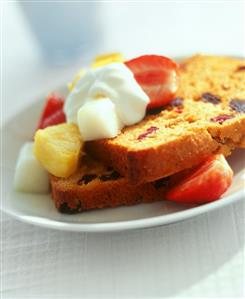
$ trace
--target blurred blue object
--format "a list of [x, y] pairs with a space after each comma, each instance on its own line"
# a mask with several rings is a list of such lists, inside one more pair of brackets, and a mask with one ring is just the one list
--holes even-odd
[[19, 2], [26, 17], [38, 41], [44, 57], [47, 62], [58, 65], [62, 65], [67, 64], [82, 56], [92, 52], [95, 49], [99, 42], [99, 11], [98, 7], [99, 3], [91, 2], [58, 2], [60, 1], [50, 2], [26, 1], [28, 2]]

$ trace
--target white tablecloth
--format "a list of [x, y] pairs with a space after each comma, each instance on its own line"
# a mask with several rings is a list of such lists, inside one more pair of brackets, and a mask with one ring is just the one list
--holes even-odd
[[[240, 201], [235, 204], [183, 222], [161, 227], [128, 232], [95, 234], [54, 231], [22, 223], [1, 212], [1, 298], [115, 298], [191, 297], [240, 298], [244, 296], [244, 202]], [[242, 25], [244, 20], [244, 6], [242, 2], [235, 1], [231, 2], [220, 1], [214, 2], [182, 2], [172, 3], [168, 2], [158, 3], [102, 3], [101, 8], [104, 20], [104, 40], [101, 46], [102, 51], [120, 50], [131, 56], [139, 53], [160, 51], [171, 56], [202, 52], [242, 55], [244, 50], [244, 34]], [[3, 26], [3, 63], [2, 67], [3, 99], [3, 120], [8, 118], [42, 92], [47, 91], [71, 78], [78, 66], [76, 63], [66, 67], [50, 67], [42, 63], [37, 46], [24, 21], [16, 3], [5, 2], [1, 19]]]

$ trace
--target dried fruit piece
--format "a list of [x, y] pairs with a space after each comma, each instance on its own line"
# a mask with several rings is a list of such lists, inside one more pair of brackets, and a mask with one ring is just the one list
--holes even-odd
[[171, 105], [173, 107], [183, 106], [183, 98], [179, 97], [178, 97], [174, 99], [168, 104]]
[[182, 109], [178, 107], [177, 108], [175, 111], [175, 112], [179, 113], [179, 114], [183, 112], [183, 109]]
[[188, 174], [181, 179], [175, 186], [168, 191], [166, 195], [166, 199], [177, 202], [182, 203], [191, 203], [198, 204], [207, 203], [219, 199], [224, 192], [228, 189], [232, 182], [233, 174], [232, 170], [225, 159], [223, 155], [218, 154], [211, 157]]
[[97, 178], [97, 175], [95, 174], [87, 174], [83, 176], [77, 183], [79, 185], [85, 184], [85, 185], [87, 184], [96, 178]]
[[103, 181], [116, 180], [122, 176], [118, 173], [119, 172], [114, 171], [108, 174], [104, 174], [99, 177], [100, 180]]
[[160, 113], [160, 112], [164, 110], [164, 107], [157, 107], [159, 108], [147, 109], [146, 111], [146, 115], [156, 115]]
[[161, 179], [160, 179], [154, 182], [153, 183], [153, 184], [156, 189], [160, 189], [161, 187], [165, 187], [169, 185], [170, 177], [166, 177]]
[[245, 100], [241, 99], [232, 99], [230, 102], [229, 106], [234, 110], [237, 112], [241, 113], [245, 113]]
[[80, 208], [81, 210], [81, 203], [78, 204], [76, 208], [72, 208], [68, 206], [66, 202], [64, 203], [63, 203], [59, 206], [58, 211], [59, 209], [59, 212], [66, 214], [73, 214], [77, 213], [81, 211]]
[[215, 105], [219, 104], [221, 101], [220, 97], [212, 94], [213, 93], [207, 92], [205, 93], [203, 93], [201, 97], [201, 100], [206, 103], [211, 103]]
[[146, 138], [147, 137], [149, 137], [147, 136], [154, 133], [160, 128], [158, 128], [154, 126], [151, 127], [146, 130], [147, 131], [141, 134], [137, 137], [137, 140], [142, 140]]
[[245, 65], [241, 65], [243, 66], [239, 66], [236, 70], [237, 72], [241, 71], [245, 71]]
[[229, 119], [235, 118], [234, 117], [234, 115], [228, 115], [224, 114], [222, 115], [221, 115], [214, 117], [210, 119], [212, 122], [217, 122], [221, 124], [225, 121]]

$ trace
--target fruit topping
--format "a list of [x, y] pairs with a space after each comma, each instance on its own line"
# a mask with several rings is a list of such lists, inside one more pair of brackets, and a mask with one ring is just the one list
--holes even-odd
[[241, 113], [245, 113], [245, 100], [239, 99], [232, 99], [230, 102], [229, 106], [234, 110], [237, 112]]
[[64, 98], [58, 94], [52, 93], [48, 95], [48, 96], [42, 113], [38, 124], [37, 129], [43, 129], [49, 126], [54, 125], [61, 123], [64, 123], [66, 120], [65, 115], [63, 111], [64, 102]]
[[137, 137], [137, 140], [142, 140], [149, 136], [150, 135], [156, 132], [159, 128], [155, 127], [156, 126], [152, 126], [146, 130], [147, 131], [141, 134]]
[[[109, 53], [111, 54], [100, 55], [96, 57], [95, 58], [91, 66], [93, 68], [95, 68], [103, 66], [111, 63], [122, 62], [124, 61], [123, 56], [121, 53]], [[80, 79], [85, 75], [86, 71], [85, 69], [81, 69], [76, 75], [72, 82], [68, 84], [69, 91], [72, 91]]]
[[201, 100], [206, 103], [211, 103], [215, 105], [219, 104], [221, 101], [220, 97], [217, 96], [212, 94], [213, 93], [205, 92], [207, 93], [203, 93], [201, 97]]
[[79, 185], [87, 184], [98, 177], [97, 176], [96, 174], [86, 174], [76, 183]]
[[201, 204], [210, 202], [219, 199], [224, 192], [228, 189], [232, 182], [233, 174], [232, 170], [225, 159], [223, 155], [219, 154], [213, 156], [208, 159], [203, 163], [195, 168], [181, 179], [167, 192], [166, 197], [169, 200], [181, 203]]
[[108, 53], [110, 54], [99, 55], [97, 56], [92, 64], [92, 68], [102, 67], [103, 66], [108, 64], [113, 63], [123, 62], [124, 60], [123, 55], [120, 53]]
[[19, 153], [18, 159], [16, 165], [14, 180], [14, 187], [16, 191], [24, 192], [37, 193], [48, 193], [50, 188], [49, 183], [49, 175], [47, 171], [42, 166], [39, 162], [34, 155], [33, 150], [33, 142], [28, 142], [23, 145]]
[[85, 75], [86, 71], [87, 70], [81, 69], [80, 70], [75, 76], [71, 83], [68, 83], [68, 88], [70, 92], [72, 91], [80, 79]]
[[123, 124], [121, 120], [118, 116], [116, 107], [114, 103], [107, 98], [104, 98], [99, 100], [88, 101], [78, 110], [77, 115], [78, 126], [81, 134], [85, 141], [93, 140], [105, 138], [112, 138], [118, 135], [122, 128], [123, 128]]
[[160, 107], [165, 105], [171, 101], [174, 97], [178, 87], [178, 67], [176, 63], [172, 60], [168, 58], [163, 56], [153, 55], [145, 55], [125, 62], [126, 66], [132, 71], [136, 80], [141, 87], [144, 91], [150, 98], [150, 102], [147, 108], [150, 109]]
[[234, 115], [228, 115], [225, 114], [221, 115], [214, 117], [210, 119], [212, 122], [217, 122], [221, 124], [225, 121], [230, 119], [234, 118]]
[[61, 124], [66, 122], [66, 118], [62, 108], [61, 110], [58, 110], [43, 120], [41, 129], [42, 128], [43, 129], [50, 126]]
[[43, 166], [50, 173], [58, 177], [62, 177], [66, 178], [75, 172], [78, 166], [79, 160], [82, 150], [83, 142], [79, 131], [77, 126], [73, 124], [69, 124], [61, 124], [43, 129], [38, 130], [35, 135], [34, 149], [34, 153], [36, 157]]

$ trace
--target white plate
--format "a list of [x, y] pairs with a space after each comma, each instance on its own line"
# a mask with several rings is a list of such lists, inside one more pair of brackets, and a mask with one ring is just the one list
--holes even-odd
[[31, 139], [41, 110], [43, 105], [43, 97], [37, 102], [20, 112], [3, 125], [2, 129], [3, 143], [3, 164], [1, 165], [2, 183], [2, 210], [20, 220], [37, 225], [61, 230], [74, 231], [87, 231], [92, 232], [125, 230], [163, 225], [184, 220], [232, 203], [240, 199], [244, 198], [244, 184], [245, 172], [244, 168], [245, 154], [245, 150], [236, 150], [228, 160], [233, 169], [235, 174], [233, 183], [222, 199], [215, 202], [196, 207], [181, 205], [170, 202], [161, 202], [150, 204], [144, 204], [131, 207], [124, 207], [87, 212], [75, 215], [64, 215], [57, 212], [51, 199], [50, 195], [45, 195], [27, 194], [14, 192], [12, 187], [15, 165], [19, 150], [22, 144]]

